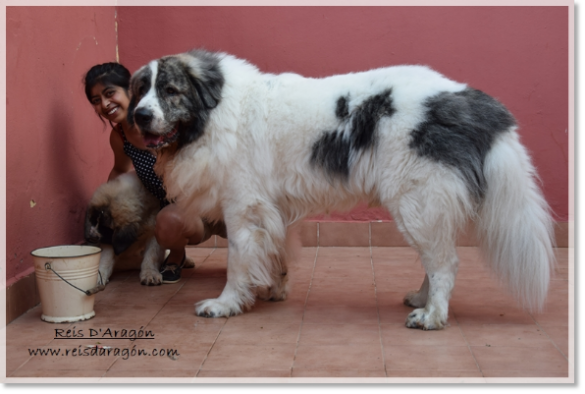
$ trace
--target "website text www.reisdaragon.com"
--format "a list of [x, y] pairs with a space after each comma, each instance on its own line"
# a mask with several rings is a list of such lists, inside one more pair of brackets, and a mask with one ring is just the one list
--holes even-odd
[[135, 345], [130, 348], [106, 347], [94, 346], [96, 347], [83, 347], [81, 345], [75, 348], [44, 348], [28, 349], [29, 355], [31, 356], [66, 357], [107, 357], [109, 356], [120, 357], [125, 360], [129, 359], [131, 357], [165, 357], [176, 358], [180, 355], [177, 349], [168, 349], [164, 348], [148, 350], [142, 349], [136, 349]]

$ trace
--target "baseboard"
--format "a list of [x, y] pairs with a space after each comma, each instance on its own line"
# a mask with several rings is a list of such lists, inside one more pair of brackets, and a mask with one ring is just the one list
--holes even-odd
[[[407, 242], [396, 226], [395, 222], [391, 221], [367, 222], [329, 222], [303, 221], [301, 228], [301, 237], [302, 245], [308, 247], [332, 247], [355, 246], [392, 247], [409, 246]], [[555, 235], [557, 247], [564, 248], [569, 247], [569, 222], [555, 222]], [[457, 246], [477, 246], [478, 244], [472, 224], [459, 234]], [[212, 236], [208, 241], [194, 247], [211, 248], [226, 248], [228, 244], [227, 240], [217, 236]]]
[[34, 272], [19, 279], [6, 288], [6, 324], [9, 323], [40, 303], [40, 298], [39, 296], [35, 278], [35, 274]]

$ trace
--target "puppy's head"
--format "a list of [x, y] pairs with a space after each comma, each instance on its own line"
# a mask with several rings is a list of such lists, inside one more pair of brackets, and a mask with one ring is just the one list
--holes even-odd
[[100, 243], [104, 243], [111, 244], [112, 240], [112, 224], [111, 215], [107, 206], [94, 206], [90, 205], [86, 211], [85, 226], [85, 240], [90, 244], [96, 245]]
[[98, 244], [100, 243], [111, 244], [116, 255], [123, 253], [126, 250], [138, 239], [140, 227], [140, 223], [136, 222], [124, 223], [120, 223], [120, 220], [116, 220], [115, 211], [113, 216], [109, 206], [91, 206], [87, 208], [85, 224], [85, 239], [90, 244]]
[[88, 243], [95, 244], [101, 243], [112, 244], [115, 253], [120, 254], [130, 247], [139, 237], [145, 221], [158, 208], [158, 201], [145, 190], [135, 173], [122, 175], [100, 186], [94, 193], [87, 207], [85, 222], [85, 238]]
[[197, 140], [203, 133], [210, 111], [220, 103], [224, 78], [219, 66], [220, 59], [216, 54], [200, 50], [195, 50], [187, 53], [165, 57], [152, 61], [138, 70], [132, 77], [130, 83], [131, 99], [128, 112], [128, 122], [140, 130], [147, 146], [153, 149], [162, 149], [176, 142], [177, 148]]

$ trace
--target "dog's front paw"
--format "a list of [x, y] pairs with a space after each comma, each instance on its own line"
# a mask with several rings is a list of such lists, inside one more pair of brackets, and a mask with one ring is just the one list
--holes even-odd
[[447, 318], [442, 319], [437, 311], [430, 312], [424, 308], [415, 309], [415, 310], [409, 314], [406, 320], [406, 326], [409, 328], [419, 328], [425, 330], [436, 330], [443, 329], [447, 324]]
[[109, 283], [109, 278], [111, 275], [111, 271], [108, 272], [108, 270], [98, 270], [98, 274], [97, 285], [105, 285]]
[[415, 308], [424, 308], [427, 302], [427, 294], [423, 294], [422, 292], [418, 291], [411, 291], [406, 294], [406, 295], [403, 300], [403, 303], [408, 306]]
[[217, 299], [207, 299], [199, 302], [195, 304], [195, 314], [202, 317], [225, 317], [234, 316], [242, 312], [241, 307], [234, 305], [230, 305]]
[[142, 268], [140, 274], [140, 280], [142, 285], [154, 286], [161, 285], [162, 283], [162, 274], [156, 270], [148, 268]]

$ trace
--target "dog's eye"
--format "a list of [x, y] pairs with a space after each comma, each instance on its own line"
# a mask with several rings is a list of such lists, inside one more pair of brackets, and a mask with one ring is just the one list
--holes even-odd
[[178, 94], [178, 92], [175, 88], [171, 87], [167, 87], [166, 89], [166, 93], [171, 96], [174, 95]]

